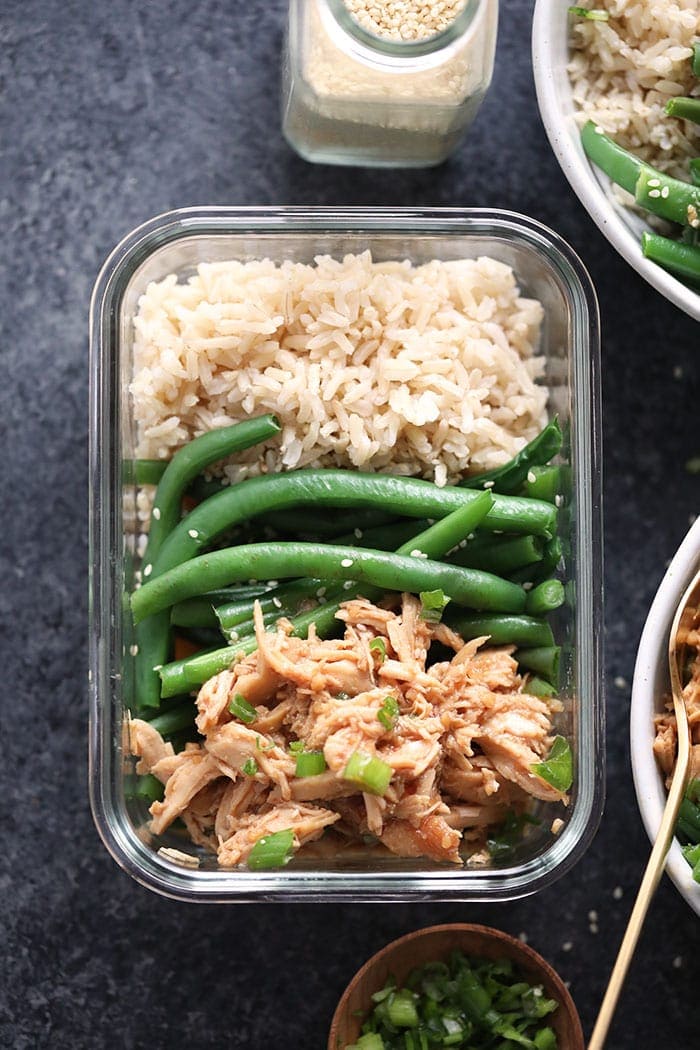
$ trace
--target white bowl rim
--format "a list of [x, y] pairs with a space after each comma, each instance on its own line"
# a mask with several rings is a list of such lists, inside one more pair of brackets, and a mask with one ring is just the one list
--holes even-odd
[[[656, 837], [666, 799], [666, 790], [652, 750], [654, 736], [653, 713], [661, 710], [661, 695], [657, 681], [665, 674], [668, 633], [679, 598], [700, 561], [700, 517], [691, 527], [672, 560], [650, 608], [641, 637], [634, 672], [630, 718], [630, 741], [632, 766], [635, 790], [642, 819], [651, 842]], [[695, 912], [700, 916], [700, 885], [693, 880], [691, 868], [683, 857], [678, 841], [674, 839], [667, 860], [666, 871], [684, 898]]]
[[532, 40], [533, 69], [537, 98], [541, 116], [549, 141], [566, 178], [593, 220], [607, 239], [634, 269], [666, 298], [696, 320], [700, 320], [700, 295], [642, 255], [638, 237], [609, 198], [582, 150], [572, 119], [570, 132], [566, 127], [567, 115], [564, 108], [567, 100], [554, 87], [551, 33], [556, 18], [568, 18], [567, 5], [558, 0], [536, 0], [533, 19]]

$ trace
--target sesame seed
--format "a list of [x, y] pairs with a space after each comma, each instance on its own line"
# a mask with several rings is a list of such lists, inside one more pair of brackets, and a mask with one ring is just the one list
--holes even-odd
[[531, 484], [535, 483], [536, 479], [536, 475], [533, 471], [529, 471], [527, 475], [527, 481]]
[[160, 520], [161, 516], [161, 512], [159, 507], [154, 507], [152, 511], [152, 515], [155, 520]]
[[360, 539], [362, 538], [363, 533], [361, 529], [357, 528], [353, 529], [355, 538]]
[[605, 134], [604, 129], [600, 126], [596, 125], [595, 129], [594, 130], [596, 134], [603, 135]]
[[599, 927], [597, 923], [590, 923], [589, 926], [589, 932], [594, 935], [598, 933], [599, 931]]
[[623, 895], [623, 890], [621, 886], [616, 886], [613, 892], [613, 898], [616, 900], [620, 900]]
[[155, 665], [153, 669], [156, 671], [160, 671], [164, 665], [160, 664], [159, 665]]
[[239, 637], [238, 632], [234, 630], [231, 630], [228, 636], [230, 641], [237, 641]]
[[670, 191], [669, 187], [668, 186], [664, 186], [661, 191], [661, 195], [662, 199], [664, 199], [668, 198]]
[[661, 195], [661, 191], [656, 189], [653, 189], [649, 190], [648, 195], [651, 198], [659, 198]]
[[491, 489], [495, 487], [495, 481], [491, 480], [489, 481], [484, 482], [483, 488], [486, 489]]
[[272, 600], [273, 601], [273, 605], [278, 609], [282, 607], [282, 602], [280, 598], [276, 596], [274, 596]]
[[152, 570], [152, 565], [150, 564], [146, 566], [145, 566], [143, 570], [143, 577], [147, 577], [151, 574]]
[[588, 916], [589, 922], [594, 923], [598, 922], [598, 914], [596, 910], [589, 910]]
[[531, 581], [527, 581], [522, 584], [522, 588], [524, 591], [528, 591], [532, 589], [533, 587], [533, 582]]
[[192, 529], [188, 530], [188, 536], [194, 539], [197, 539], [199, 534], [198, 533], [196, 529]]
[[557, 493], [555, 496], [555, 504], [557, 508], [561, 507], [563, 503], [563, 497], [561, 494]]
[[353, 563], [353, 559], [346, 558], [341, 561], [341, 566], [345, 568], [347, 568], [352, 567]]
[[683, 370], [682, 366], [676, 365], [673, 370], [673, 378], [678, 380], [683, 377]]
[[551, 828], [551, 833], [555, 835], [559, 834], [564, 826], [564, 821], [560, 818], [556, 818], [552, 821]]
[[672, 966], [676, 969], [681, 969], [683, 962], [682, 956], [676, 956], [673, 960]]
[[133, 643], [130, 647], [129, 651], [131, 656], [136, 656], [138, 653], [138, 645], [134, 644]]
[[569, 941], [567, 941], [562, 944], [562, 950], [565, 952], [569, 952], [572, 950], [573, 946], [573, 942]]
[[316, 596], [321, 599], [326, 593], [326, 588], [324, 587], [319, 587], [316, 592]]
[[627, 680], [622, 676], [615, 676], [614, 683], [615, 687], [622, 690], [626, 689], [628, 685]]
[[346, 591], [347, 590], [351, 589], [354, 584], [354, 581], [349, 580], [344, 582], [343, 587]]
[[528, 939], [527, 935], [524, 931], [519, 933], [518, 938], [523, 944], [527, 944], [528, 943]]
[[657, 178], [653, 178], [648, 180], [648, 186], [651, 187], [658, 187], [662, 184], [661, 183], [660, 179]]

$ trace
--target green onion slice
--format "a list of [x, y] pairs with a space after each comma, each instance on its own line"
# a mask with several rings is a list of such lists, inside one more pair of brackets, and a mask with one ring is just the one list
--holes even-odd
[[601, 9], [590, 9], [580, 6], [570, 6], [567, 11], [576, 17], [580, 17], [592, 21], [599, 21], [601, 22], [609, 20], [609, 12]]
[[450, 599], [446, 597], [442, 590], [438, 589], [437, 590], [420, 592], [421, 610], [421, 617], [424, 621], [437, 623], [441, 621], [443, 612]]
[[235, 694], [228, 707], [229, 712], [243, 722], [247, 724], [254, 722], [257, 718], [257, 713], [254, 707], [240, 694]]
[[386, 731], [391, 731], [395, 726], [399, 716], [399, 706], [395, 697], [391, 695], [387, 695], [377, 715], [378, 719]]
[[295, 753], [302, 752], [304, 749], [304, 742], [301, 740], [297, 740], [289, 742], [289, 748], [290, 752]]
[[255, 776], [258, 771], [258, 764], [254, 758], [250, 757], [245, 762], [242, 767], [242, 772], [248, 776]]
[[356, 751], [351, 754], [343, 773], [343, 778], [359, 786], [363, 792], [383, 796], [389, 785], [393, 772], [391, 766], [376, 757], [361, 751]]
[[531, 771], [559, 791], [564, 792], [570, 788], [573, 781], [573, 762], [571, 748], [569, 743], [563, 736], [556, 736], [547, 759], [540, 763], [531, 765]]
[[294, 829], [286, 829], [262, 837], [256, 842], [248, 857], [248, 867], [252, 870], [258, 870], [281, 867], [287, 864], [291, 858], [293, 851]]
[[375, 637], [370, 641], [369, 646], [370, 651], [377, 653], [382, 663], [386, 658], [387, 652], [385, 639], [381, 637]]
[[300, 777], [317, 776], [324, 772], [327, 768], [325, 759], [322, 751], [299, 751], [296, 756], [296, 776]]

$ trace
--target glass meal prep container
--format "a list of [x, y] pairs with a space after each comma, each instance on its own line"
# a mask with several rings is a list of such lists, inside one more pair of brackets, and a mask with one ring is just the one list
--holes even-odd
[[[576, 255], [556, 234], [532, 220], [506, 211], [464, 210], [287, 208], [200, 208], [175, 211], [151, 220], [127, 236], [110, 256], [96, 282], [91, 307], [90, 476], [90, 790], [94, 819], [105, 845], [120, 865], [142, 884], [171, 897], [190, 901], [425, 900], [494, 901], [533, 893], [563, 874], [586, 851], [601, 815], [604, 795], [602, 629], [601, 466], [599, 398], [599, 338], [597, 305], [591, 282]], [[565, 437], [561, 458], [570, 482], [560, 512], [560, 533], [565, 553], [566, 604], [554, 614], [553, 629], [562, 649], [560, 696], [565, 706], [555, 728], [572, 740], [575, 773], [569, 807], [542, 805], [540, 824], [529, 828], [507, 863], [447, 869], [429, 860], [365, 853], [303, 853], [282, 869], [263, 871], [218, 869], [215, 857], [201, 850], [198, 867], [183, 864], [182, 852], [197, 853], [190, 840], [173, 828], [156, 841], [148, 828], [147, 802], [132, 799], [126, 787], [135, 767], [125, 743], [125, 727], [133, 690], [132, 630], [128, 602], [138, 564], [128, 540], [123, 507], [136, 496], [130, 467], [134, 457], [135, 429], [129, 391], [132, 370], [133, 320], [138, 300], [150, 282], [174, 273], [184, 281], [200, 262], [264, 258], [310, 262], [320, 253], [338, 257], [370, 248], [375, 260], [409, 259], [414, 263], [489, 255], [513, 267], [523, 295], [539, 298], [544, 308], [541, 352], [545, 358], [545, 380], [550, 390], [549, 413], [559, 415]], [[564, 824], [556, 835], [550, 830], [554, 817]]]

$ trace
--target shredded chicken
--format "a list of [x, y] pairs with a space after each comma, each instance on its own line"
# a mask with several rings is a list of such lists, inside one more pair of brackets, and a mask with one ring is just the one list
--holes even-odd
[[[487, 637], [466, 641], [448, 627], [422, 620], [416, 596], [406, 595], [385, 609], [359, 597], [343, 604], [337, 617], [346, 625], [343, 639], [320, 640], [312, 630], [307, 640], [292, 636], [289, 622], [280, 620], [275, 631], [265, 631], [259, 605], [254, 613], [258, 650], [203, 684], [197, 698], [197, 727], [203, 739], [177, 754], [148, 723], [135, 719], [129, 725], [130, 746], [140, 772], [151, 772], [165, 784], [164, 799], [151, 805], [151, 830], [158, 835], [181, 816], [195, 845], [216, 853], [221, 867], [243, 865], [258, 840], [277, 831], [292, 830], [294, 851], [319, 838], [332, 825], [335, 843], [374, 844], [402, 857], [424, 857], [441, 864], [460, 864], [484, 848], [488, 829], [502, 822], [509, 811], [523, 812], [532, 799], [567, 802], [566, 797], [532, 772], [532, 766], [546, 757], [553, 740], [552, 716], [562, 705], [525, 693], [511, 646], [489, 647]], [[345, 776], [349, 761], [358, 757], [384, 772], [389, 782], [382, 794], [374, 793], [364, 780]], [[323, 772], [297, 776], [295, 747], [323, 756]], [[455, 653], [451, 660], [430, 664], [428, 650], [435, 639]], [[253, 710], [245, 723], [229, 711], [233, 697], [243, 697]], [[671, 762], [674, 728], [666, 716], [663, 728], [665, 763]]]
[[[689, 779], [700, 777], [700, 632], [696, 627], [678, 639], [679, 643], [687, 645], [691, 650], [695, 648], [695, 654], [690, 665], [690, 672], [688, 680], [683, 689], [683, 697], [688, 717], [691, 742], [690, 768]], [[665, 704], [666, 711], [655, 718], [656, 735], [653, 746], [654, 753], [661, 769], [666, 778], [666, 787], [670, 786], [677, 755], [677, 729], [672, 697], [667, 697]]]

